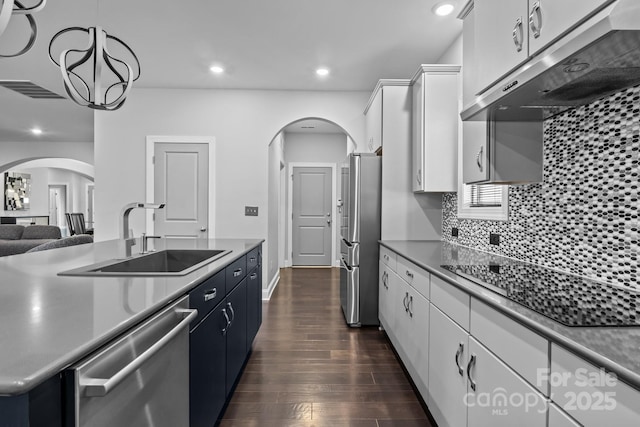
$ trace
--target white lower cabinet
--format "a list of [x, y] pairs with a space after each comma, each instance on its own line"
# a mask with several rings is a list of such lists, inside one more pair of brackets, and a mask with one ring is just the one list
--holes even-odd
[[637, 427], [640, 423], [640, 392], [620, 380], [613, 374], [608, 373], [599, 367], [588, 362], [556, 344], [552, 344], [551, 353], [551, 371], [550, 375], [551, 391], [551, 398], [561, 409], [569, 414], [585, 427], [600, 427], [604, 426], [627, 427]]
[[469, 360], [467, 364], [467, 385], [468, 427], [484, 427], [488, 426], [497, 427], [546, 427], [547, 419], [547, 399], [475, 339], [470, 336], [469, 343]]
[[464, 400], [467, 391], [466, 363], [469, 344], [469, 334], [431, 303], [430, 312], [430, 344], [429, 367], [429, 396], [427, 405], [439, 427], [458, 427], [467, 425], [467, 407]]
[[383, 327], [388, 330], [395, 330], [395, 323], [396, 295], [399, 291], [396, 289], [399, 282], [390, 276], [395, 275], [389, 267], [381, 261], [379, 264], [379, 319]]
[[580, 425], [555, 405], [552, 402], [549, 406], [549, 420], [548, 427], [581, 427]]

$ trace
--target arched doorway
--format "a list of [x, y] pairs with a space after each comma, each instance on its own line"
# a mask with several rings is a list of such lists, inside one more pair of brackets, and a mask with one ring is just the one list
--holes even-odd
[[[275, 288], [279, 275], [279, 268], [303, 265], [322, 251], [320, 245], [316, 242], [304, 240], [317, 238], [323, 221], [330, 227], [328, 257], [318, 263], [311, 265], [337, 266], [338, 238], [340, 225], [337, 218], [337, 202], [340, 197], [339, 167], [349, 152], [355, 151], [357, 146], [345, 128], [332, 121], [317, 117], [304, 117], [283, 125], [269, 144], [268, 166], [268, 232], [267, 243], [271, 257], [267, 267], [269, 279], [268, 294]], [[294, 188], [293, 175], [308, 172], [308, 181], [327, 186], [327, 181], [320, 178], [323, 173], [330, 174], [330, 185], [329, 203], [323, 210], [316, 206], [322, 214], [318, 224], [307, 229], [308, 233], [297, 233], [294, 206], [300, 206], [296, 201], [296, 194], [307, 194], [305, 188]], [[294, 259], [302, 244], [302, 250], [314, 254], [306, 259]], [[305, 199], [317, 202], [317, 194], [313, 193]]]

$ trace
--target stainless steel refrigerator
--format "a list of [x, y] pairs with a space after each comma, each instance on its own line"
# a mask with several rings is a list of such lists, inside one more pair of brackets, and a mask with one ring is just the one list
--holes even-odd
[[374, 154], [364, 153], [354, 153], [349, 155], [342, 168], [341, 179], [342, 196], [341, 211], [341, 255], [340, 292], [342, 309], [348, 325], [354, 327], [366, 325], [378, 325], [378, 261], [381, 220], [381, 157]]

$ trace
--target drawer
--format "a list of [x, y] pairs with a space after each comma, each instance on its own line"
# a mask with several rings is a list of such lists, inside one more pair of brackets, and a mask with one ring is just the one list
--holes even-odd
[[613, 374], [606, 374], [598, 367], [556, 344], [552, 344], [551, 353], [551, 388], [552, 398], [558, 406], [586, 427], [594, 426], [637, 427], [640, 419], [640, 391], [622, 382]]
[[548, 368], [549, 354], [549, 347], [548, 340], [524, 326], [492, 308], [479, 300], [472, 298], [471, 303], [470, 332], [474, 337], [501, 359], [515, 371], [545, 395], [548, 394], [547, 382], [545, 378], [539, 378], [539, 373]]
[[247, 270], [247, 259], [246, 255], [238, 259], [225, 268], [226, 274], [226, 284], [228, 292], [231, 292], [234, 287], [246, 276]]
[[198, 310], [198, 315], [191, 323], [191, 329], [195, 328], [202, 319], [221, 301], [226, 297], [226, 290], [225, 281], [226, 283], [225, 271], [222, 270], [199, 285], [189, 293], [189, 306]]
[[405, 280], [410, 285], [423, 296], [428, 299], [430, 298], [429, 283], [429, 273], [420, 267], [399, 255], [397, 258], [397, 274]]
[[251, 271], [260, 264], [260, 252], [259, 248], [256, 248], [252, 250], [246, 255], [246, 264], [247, 262], [246, 268], [247, 272]]
[[465, 292], [446, 282], [435, 275], [431, 275], [431, 302], [443, 312], [462, 327], [465, 331], [469, 331], [469, 326], [470, 296]]
[[380, 260], [392, 270], [395, 272], [396, 270], [397, 256], [394, 252], [383, 246], [380, 246]]

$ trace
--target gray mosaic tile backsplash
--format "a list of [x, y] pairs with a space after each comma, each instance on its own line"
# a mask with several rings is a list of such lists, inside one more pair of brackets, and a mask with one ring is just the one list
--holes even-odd
[[[571, 110], [546, 121], [544, 125], [544, 159], [543, 182], [535, 184], [509, 187], [509, 221], [490, 221], [457, 219], [457, 193], [448, 193], [443, 196], [443, 239], [476, 249], [487, 251], [607, 282], [640, 289], [638, 282], [639, 231], [640, 131], [640, 85], [618, 93], [585, 106]], [[489, 233], [500, 233], [500, 245], [489, 245]], [[451, 227], [459, 228], [459, 237], [451, 237]]]

